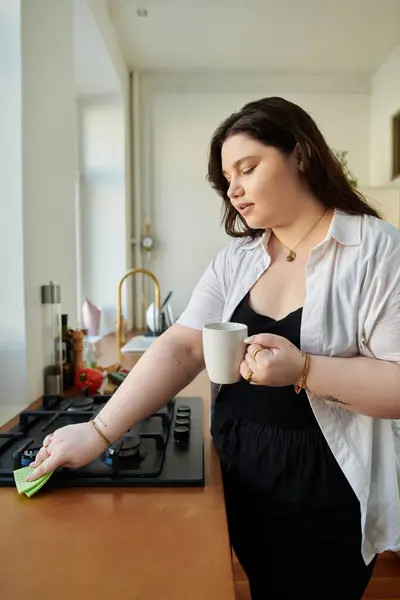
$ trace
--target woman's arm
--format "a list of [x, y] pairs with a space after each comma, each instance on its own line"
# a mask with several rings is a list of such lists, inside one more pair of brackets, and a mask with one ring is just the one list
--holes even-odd
[[187, 307], [177, 321], [155, 342], [150, 347], [134, 367], [124, 382], [107, 403], [96, 418], [96, 424], [102, 427], [105, 435], [112, 442], [117, 439], [134, 424], [156, 411], [185, 387], [205, 368], [203, 353], [202, 332], [203, 325], [208, 322], [221, 320], [224, 304], [225, 275], [229, 268], [228, 254], [229, 246], [218, 253], [210, 263], [194, 289]]
[[[395, 349], [400, 343], [400, 338], [392, 348], [392, 361], [383, 359], [363, 357], [343, 358], [312, 355], [305, 388], [323, 401], [336, 403], [348, 410], [365, 415], [378, 418], [400, 419], [400, 367]], [[254, 384], [279, 387], [300, 384], [305, 363], [305, 355], [287, 339], [273, 334], [259, 334], [246, 340], [249, 345], [245, 358], [241, 365], [241, 375], [246, 379], [251, 371], [250, 381]]]
[[315, 356], [311, 357], [309, 374], [307, 380], [307, 388], [314, 394], [321, 397], [330, 402], [338, 403], [349, 410], [372, 417], [381, 418], [400, 419], [400, 292], [390, 293], [389, 285], [381, 283], [380, 293], [385, 292], [386, 296], [382, 302], [378, 304], [379, 310], [370, 327], [370, 334], [367, 339], [362, 340], [363, 346], [372, 357], [366, 356], [361, 356], [350, 358]]
[[400, 365], [395, 363], [366, 357], [340, 358], [320, 356], [312, 356], [306, 386], [307, 390], [326, 401], [337, 403], [351, 411], [373, 417], [379, 418], [400, 419]]
[[105, 438], [98, 434], [89, 422], [65, 426], [46, 436], [42, 446], [31, 465], [33, 471], [26, 480], [32, 481], [60, 467], [77, 468], [90, 462], [104, 450], [106, 442], [114, 442], [135, 424], [155, 412], [189, 384], [205, 367], [203, 355], [202, 328], [207, 321], [219, 321], [223, 312], [225, 283], [224, 278], [226, 257], [224, 250], [212, 261], [197, 285], [186, 309], [175, 323], [156, 341], [150, 347], [137, 363], [123, 383], [113, 395], [94, 420], [96, 426]]
[[[360, 352], [370, 355], [347, 358], [312, 355], [305, 388], [323, 401], [333, 402], [348, 410], [365, 415], [378, 418], [400, 419], [400, 290], [395, 293], [387, 293], [385, 300], [378, 304], [378, 314], [373, 319], [367, 339], [362, 339]], [[245, 378], [250, 368], [254, 373], [251, 382], [276, 386], [298, 384], [304, 365], [304, 354], [285, 338], [269, 334], [260, 334], [246, 340], [250, 345], [240, 371]], [[256, 354], [256, 361], [252, 358], [258, 346], [268, 349]]]
[[204, 368], [202, 337], [202, 332], [179, 324], [174, 324], [144, 353], [124, 382], [118, 389], [96, 417], [96, 424], [101, 428], [108, 439], [112, 442], [116, 440], [134, 424], [153, 413], [163, 406], [194, 379]]

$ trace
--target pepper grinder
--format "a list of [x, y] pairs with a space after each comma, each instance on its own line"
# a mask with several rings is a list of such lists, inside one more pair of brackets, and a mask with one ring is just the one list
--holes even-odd
[[75, 374], [76, 372], [84, 367], [83, 354], [83, 347], [84, 331], [80, 330], [71, 330], [72, 341], [73, 345], [73, 369]]

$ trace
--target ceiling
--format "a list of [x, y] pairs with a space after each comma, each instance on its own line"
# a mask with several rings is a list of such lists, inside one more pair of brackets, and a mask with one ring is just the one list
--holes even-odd
[[[283, 73], [353, 73], [372, 74], [400, 41], [400, 0], [108, 0], [111, 15], [130, 67], [155, 70], [231, 70]], [[147, 10], [147, 17], [137, 16], [137, 9]]]

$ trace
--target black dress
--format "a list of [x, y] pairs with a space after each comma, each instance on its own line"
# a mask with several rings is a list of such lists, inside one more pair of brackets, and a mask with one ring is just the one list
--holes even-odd
[[[232, 546], [249, 579], [253, 600], [293, 599], [304, 595], [309, 600], [357, 600], [361, 598], [371, 576], [375, 561], [366, 566], [361, 555], [361, 531], [359, 502], [328, 446], [316, 420], [305, 392], [297, 395], [292, 386], [277, 388], [251, 385], [242, 378], [238, 383], [222, 386], [213, 410], [211, 431], [221, 462], [229, 533]], [[266, 332], [284, 336], [299, 348], [302, 308], [278, 321], [258, 314], [249, 307], [249, 293], [237, 307], [230, 321], [248, 324], [249, 335]]]

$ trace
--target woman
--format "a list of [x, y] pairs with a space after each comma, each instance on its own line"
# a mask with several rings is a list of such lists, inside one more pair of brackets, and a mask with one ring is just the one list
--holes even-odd
[[96, 418], [96, 429], [89, 423], [64, 427], [46, 438], [35, 462], [31, 481], [61, 465], [77, 467], [87, 463], [104, 450], [104, 438], [113, 443], [131, 425], [153, 412], [192, 381], [204, 368], [201, 329], [207, 321], [229, 320], [247, 323], [250, 336], [238, 384], [214, 387], [211, 431], [221, 459], [228, 523], [232, 545], [248, 576], [253, 600], [292, 598], [303, 593], [310, 599], [360, 599], [369, 581], [377, 553], [400, 547], [400, 506], [398, 486], [399, 436], [395, 429], [400, 413], [400, 296], [400, 232], [379, 219], [378, 215], [350, 185], [313, 120], [299, 107], [279, 97], [252, 102], [226, 120], [213, 135], [209, 163], [209, 180], [223, 199], [225, 230], [234, 240], [214, 258], [195, 289], [182, 317], [145, 353], [125, 382]]

